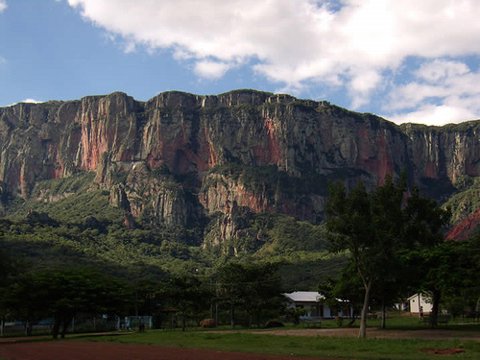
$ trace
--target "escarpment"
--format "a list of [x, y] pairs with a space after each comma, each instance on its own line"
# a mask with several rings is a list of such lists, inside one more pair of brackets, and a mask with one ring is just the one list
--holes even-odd
[[39, 181], [64, 178], [83, 172], [95, 172], [91, 186], [108, 192], [111, 205], [124, 210], [126, 218], [161, 226], [191, 227], [195, 223], [207, 224], [214, 214], [222, 214], [215, 218], [217, 242], [240, 235], [242, 226], [235, 222], [238, 214], [277, 212], [315, 223], [322, 222], [328, 183], [339, 180], [351, 186], [361, 180], [370, 188], [383, 182], [387, 175], [399, 176], [403, 172], [424, 191], [438, 200], [444, 200], [456, 189], [457, 183], [466, 177], [480, 176], [480, 121], [442, 127], [430, 127], [410, 124], [398, 126], [374, 115], [351, 112], [328, 103], [297, 99], [293, 97], [249, 90], [239, 90], [216, 96], [201, 96], [178, 92], [165, 92], [144, 103], [122, 93], [86, 97], [78, 101], [55, 101], [39, 104], [20, 104], [0, 109], [0, 188], [3, 210], [8, 209], [10, 199], [17, 197], [28, 199]]

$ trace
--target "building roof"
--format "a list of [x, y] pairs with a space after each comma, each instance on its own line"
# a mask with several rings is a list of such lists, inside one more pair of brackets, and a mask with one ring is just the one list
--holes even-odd
[[407, 301], [409, 301], [413, 299], [415, 299], [419, 297], [424, 301], [428, 302], [430, 298], [428, 295], [420, 293], [417, 293], [407, 298]]
[[318, 292], [306, 291], [294, 291], [296, 292], [282, 294], [292, 301], [297, 302], [318, 302], [325, 299], [323, 295]]

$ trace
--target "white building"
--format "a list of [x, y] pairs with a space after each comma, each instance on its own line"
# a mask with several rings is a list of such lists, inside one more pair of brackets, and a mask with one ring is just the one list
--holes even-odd
[[432, 310], [432, 305], [430, 297], [428, 295], [420, 293], [418, 293], [409, 297], [408, 300], [410, 308], [410, 313], [415, 314], [425, 314], [429, 315]]
[[352, 309], [346, 301], [338, 300], [339, 305], [342, 309], [337, 313], [334, 313], [326, 303], [325, 305], [325, 296], [317, 292], [307, 291], [297, 291], [295, 292], [283, 294], [289, 302], [289, 306], [304, 309], [305, 315], [301, 316], [302, 319], [323, 318], [331, 318], [336, 316], [351, 317]]

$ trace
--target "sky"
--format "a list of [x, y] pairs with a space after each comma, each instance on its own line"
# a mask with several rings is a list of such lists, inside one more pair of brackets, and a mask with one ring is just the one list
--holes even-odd
[[438, 125], [480, 119], [480, 1], [473, 0], [176, 0], [0, 0], [0, 106], [7, 106], [21, 101], [34, 102], [78, 99], [85, 96], [122, 91], [139, 100], [147, 100], [164, 91], [176, 90], [199, 94], [217, 94], [236, 89], [248, 88], [278, 93], [288, 93], [300, 98], [326, 101], [356, 111], [373, 113], [397, 123], [410, 122]]

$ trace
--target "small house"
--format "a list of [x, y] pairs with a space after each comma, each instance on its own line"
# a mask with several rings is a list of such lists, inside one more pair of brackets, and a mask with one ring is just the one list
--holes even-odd
[[432, 305], [430, 297], [428, 295], [420, 293], [416, 293], [408, 298], [409, 305], [410, 309], [410, 313], [414, 314], [423, 315], [427, 315], [431, 313], [432, 309]]
[[324, 296], [318, 292], [306, 291], [294, 291], [296, 292], [282, 294], [286, 297], [289, 304], [288, 306], [302, 309], [306, 312], [300, 319], [328, 318], [332, 318], [336, 316], [350, 317], [352, 313], [352, 309], [346, 301], [338, 300], [341, 309], [337, 312], [330, 308], [325, 302], [325, 296]]

